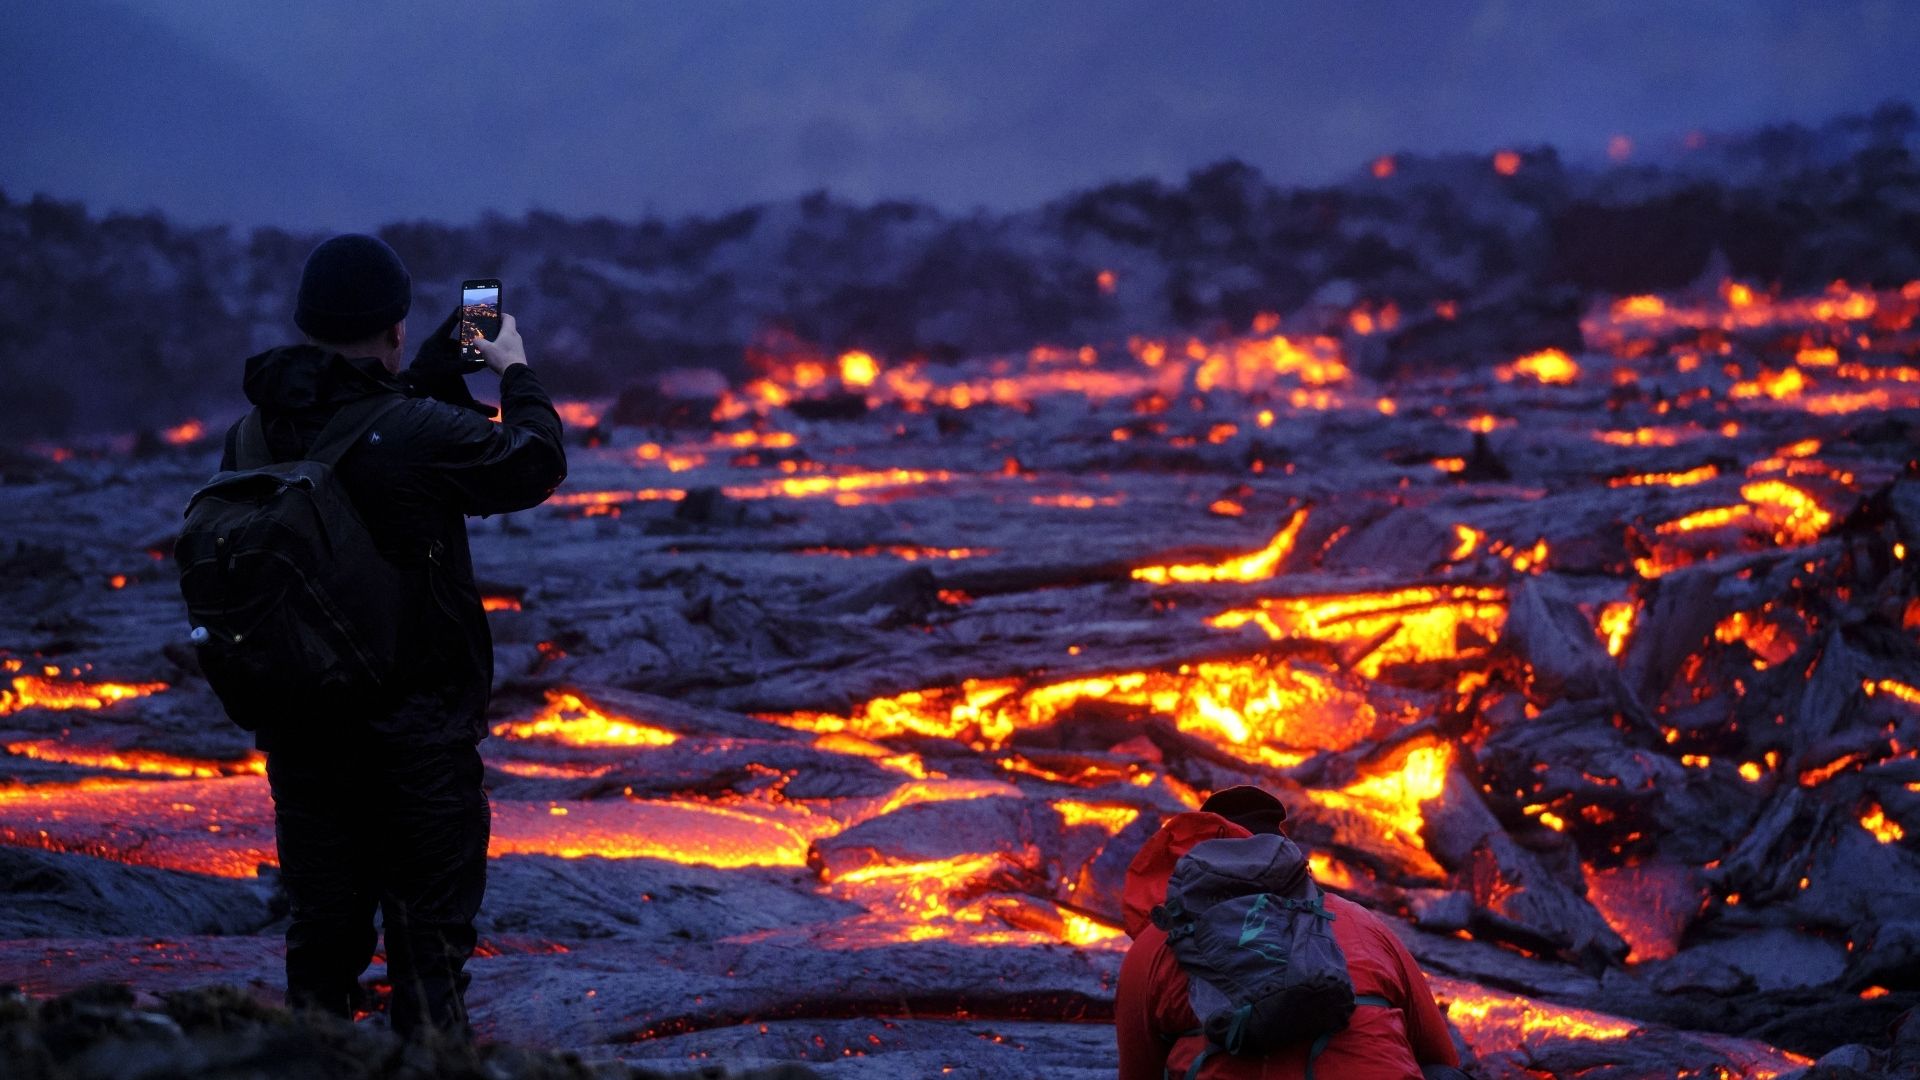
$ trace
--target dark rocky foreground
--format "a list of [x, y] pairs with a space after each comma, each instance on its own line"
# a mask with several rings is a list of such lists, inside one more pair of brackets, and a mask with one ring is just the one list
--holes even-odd
[[716, 1066], [677, 1071], [657, 1071], [610, 1062], [586, 1063], [574, 1054], [530, 1051], [505, 1045], [474, 1047], [443, 1043], [403, 1043], [390, 1033], [318, 1017], [296, 1017], [227, 987], [140, 995], [121, 984], [96, 984], [44, 1002], [31, 1002], [15, 993], [0, 999], [0, 1056], [13, 1080], [97, 1080], [195, 1078], [301, 1077], [313, 1080], [403, 1080], [431, 1078], [497, 1080], [805, 1080], [818, 1074], [795, 1064], [737, 1070]]

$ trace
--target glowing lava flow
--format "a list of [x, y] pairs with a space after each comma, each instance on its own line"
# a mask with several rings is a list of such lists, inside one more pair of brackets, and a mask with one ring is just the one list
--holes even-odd
[[1479, 1053], [1559, 1039], [1613, 1039], [1627, 1036], [1642, 1027], [1634, 1021], [1589, 1010], [1547, 1004], [1516, 995], [1489, 990], [1468, 982], [1437, 976], [1429, 979], [1436, 997], [1469, 1046]]
[[1832, 515], [1803, 491], [1781, 481], [1767, 480], [1747, 484], [1742, 487], [1742, 496], [1752, 503], [1757, 514], [1775, 530], [1775, 539], [1784, 544], [1809, 544], [1818, 539], [1832, 521]]
[[1260, 581], [1271, 578], [1293, 548], [1298, 535], [1307, 518], [1308, 510], [1302, 509], [1295, 512], [1262, 550], [1213, 564], [1185, 564], [1159, 565], [1137, 568], [1132, 571], [1132, 578], [1155, 584], [1219, 582], [1223, 581], [1244, 582]]
[[31, 708], [60, 710], [73, 709], [100, 709], [119, 701], [156, 694], [168, 689], [168, 684], [161, 682], [128, 683], [88, 682], [31, 675], [19, 675], [11, 680], [11, 690], [0, 689], [0, 717]]
[[1169, 671], [1139, 671], [1097, 675], [1029, 685], [1015, 679], [969, 680], [959, 686], [915, 691], [869, 700], [846, 716], [809, 712], [768, 715], [772, 722], [819, 733], [848, 732], [869, 740], [911, 734], [961, 739], [982, 748], [1004, 744], [1016, 731], [1045, 728], [1082, 703], [1099, 702], [1172, 718], [1179, 729], [1267, 765], [1296, 765], [1316, 750], [1348, 748], [1372, 731], [1378, 714], [1362, 695], [1342, 688], [1319, 670], [1258, 656], [1244, 660], [1194, 663]]
[[776, 812], [757, 813], [744, 809], [686, 802], [627, 800], [536, 804], [496, 801], [489, 855], [540, 854], [564, 857], [647, 858], [724, 868], [759, 866], [804, 867], [810, 837], [792, 821], [782, 821]]
[[574, 693], [548, 690], [546, 707], [531, 720], [502, 722], [491, 729], [494, 735], [514, 739], [543, 738], [574, 746], [665, 746], [673, 744], [679, 737], [676, 733], [630, 719], [610, 717], [596, 705]]
[[1391, 591], [1333, 596], [1261, 599], [1255, 607], [1225, 611], [1207, 620], [1211, 627], [1231, 630], [1252, 622], [1276, 640], [1298, 638], [1331, 643], [1366, 643], [1369, 651], [1354, 664], [1354, 670], [1368, 678], [1377, 677], [1385, 665], [1462, 657], [1476, 650], [1462, 639], [1476, 636], [1483, 647], [1497, 639], [1506, 621], [1505, 591], [1484, 586], [1425, 586]]
[[1615, 657], [1622, 655], [1633, 630], [1638, 612], [1637, 606], [1628, 600], [1609, 603], [1602, 608], [1597, 619], [1596, 631], [1603, 641], [1609, 655]]
[[142, 774], [205, 779], [246, 773], [265, 775], [265, 756], [255, 753], [239, 760], [225, 761], [191, 758], [151, 751], [117, 750], [109, 747], [93, 748], [72, 746], [55, 740], [32, 740], [5, 744], [4, 750], [8, 753], [36, 760]]
[[1423, 805], [1441, 795], [1454, 758], [1452, 748], [1443, 742], [1412, 746], [1401, 755], [1397, 765], [1366, 773], [1339, 791], [1308, 791], [1309, 797], [1322, 806], [1359, 813], [1375, 821], [1391, 836], [1421, 851], [1426, 847], [1420, 834], [1425, 822]]
[[[730, 499], [751, 500], [781, 497], [800, 499], [831, 496], [838, 502], [851, 505], [867, 501], [873, 492], [885, 489], [906, 488], [952, 480], [952, 474], [944, 471], [909, 470], [896, 468], [832, 475], [785, 477], [761, 482], [725, 486], [720, 491]], [[672, 501], [684, 498], [687, 491], [676, 488], [649, 488], [634, 490], [560, 492], [548, 499], [548, 505], [564, 507], [608, 507], [634, 502]]]
[[0, 788], [0, 843], [85, 854], [133, 864], [229, 877], [253, 877], [259, 865], [275, 863], [270, 796], [264, 776], [247, 775], [209, 780], [133, 780], [94, 778], [75, 783]]
[[1580, 375], [1580, 368], [1566, 353], [1558, 349], [1548, 349], [1543, 351], [1527, 355], [1496, 369], [1496, 376], [1502, 381], [1510, 382], [1522, 377], [1528, 378], [1543, 384], [1562, 385], [1573, 383]]

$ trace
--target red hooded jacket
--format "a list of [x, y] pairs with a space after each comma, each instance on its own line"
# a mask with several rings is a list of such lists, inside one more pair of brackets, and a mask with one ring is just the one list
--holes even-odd
[[[1164, 932], [1151, 924], [1150, 911], [1163, 900], [1174, 865], [1191, 848], [1204, 840], [1253, 835], [1239, 825], [1213, 813], [1187, 812], [1171, 817], [1130, 863], [1124, 894], [1125, 926], [1133, 942], [1123, 964], [1117, 992], [1116, 1023], [1121, 1080], [1160, 1080], [1169, 1071], [1181, 1078], [1206, 1043], [1205, 1035], [1176, 1036], [1200, 1026], [1188, 998], [1188, 980], [1167, 944]], [[1346, 958], [1355, 993], [1380, 995], [1395, 1007], [1358, 1006], [1347, 1029], [1335, 1035], [1314, 1064], [1317, 1076], [1345, 1080], [1421, 1080], [1421, 1064], [1458, 1066], [1458, 1059], [1446, 1025], [1419, 968], [1405, 946], [1371, 911], [1329, 893], [1325, 904], [1334, 915], [1333, 934]], [[1215, 1053], [1204, 1065], [1199, 1076], [1215, 1080], [1304, 1080], [1307, 1045], [1262, 1059]]]

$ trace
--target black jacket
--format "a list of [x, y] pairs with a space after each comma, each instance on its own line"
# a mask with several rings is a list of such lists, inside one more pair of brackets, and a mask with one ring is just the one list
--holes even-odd
[[[390, 712], [364, 719], [381, 742], [417, 747], [483, 739], [493, 671], [491, 638], [472, 567], [464, 517], [528, 509], [544, 501], [567, 475], [560, 418], [534, 372], [518, 364], [501, 379], [501, 423], [493, 422], [468, 409], [419, 396], [387, 415], [340, 460], [337, 474], [381, 550], [402, 569], [408, 592], [397, 698]], [[374, 357], [350, 358], [316, 345], [298, 345], [273, 349], [246, 361], [244, 390], [262, 414], [269, 449], [277, 462], [301, 457], [339, 406], [372, 394], [413, 394]], [[228, 432], [221, 469], [235, 468], [238, 424]], [[262, 731], [260, 743], [269, 750], [277, 735]]]

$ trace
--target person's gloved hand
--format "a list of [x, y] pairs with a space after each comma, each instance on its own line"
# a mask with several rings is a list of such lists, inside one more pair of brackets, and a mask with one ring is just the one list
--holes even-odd
[[497, 416], [498, 409], [474, 399], [464, 380], [468, 364], [461, 356], [457, 335], [460, 310], [457, 306], [438, 327], [427, 335], [417, 350], [410, 365], [403, 374], [403, 379], [414, 393], [468, 409], [487, 417]]

